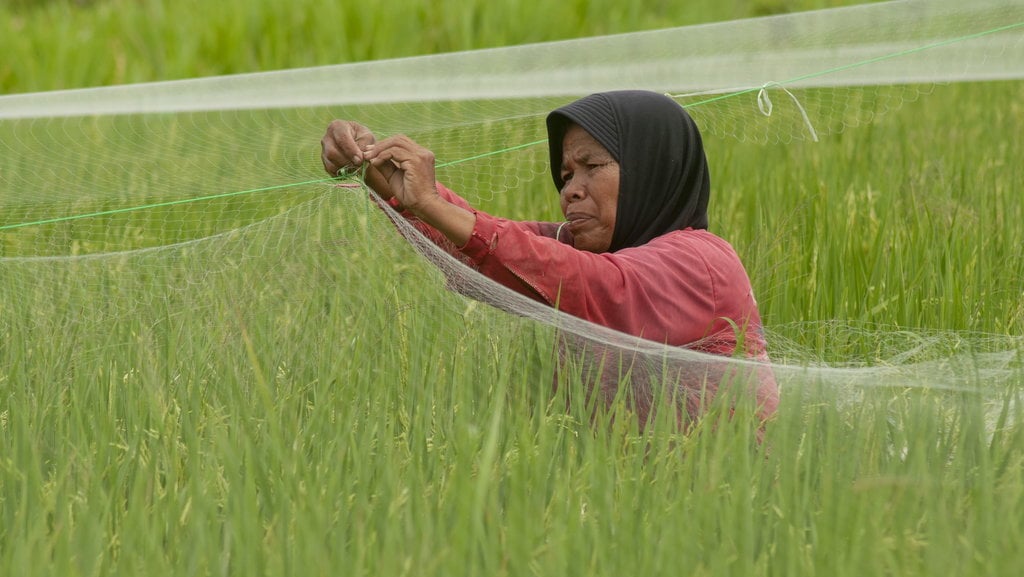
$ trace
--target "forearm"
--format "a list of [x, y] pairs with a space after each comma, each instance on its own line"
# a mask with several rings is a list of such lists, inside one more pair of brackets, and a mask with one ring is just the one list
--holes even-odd
[[408, 210], [416, 217], [442, 234], [457, 247], [462, 247], [469, 241], [476, 221], [476, 215], [466, 208], [456, 205], [441, 197], [437, 196], [429, 202], [418, 205]]
[[[456, 258], [469, 264], [468, 260], [459, 249], [461, 245], [457, 245], [441, 232], [420, 218], [410, 210], [399, 203], [397, 199], [392, 199], [386, 203], [397, 211], [399, 219], [411, 226], [433, 243]], [[439, 195], [453, 205], [460, 207], [470, 212], [475, 212], [467, 201], [440, 183], [435, 183], [436, 188]], [[400, 232], [404, 232], [403, 226], [396, 221], [396, 225]]]

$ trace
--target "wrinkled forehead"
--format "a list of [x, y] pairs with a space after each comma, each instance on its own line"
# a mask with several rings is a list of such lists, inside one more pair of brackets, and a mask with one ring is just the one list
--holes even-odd
[[547, 120], [549, 153], [551, 170], [556, 189], [560, 190], [564, 184], [560, 174], [563, 161], [563, 153], [565, 137], [571, 126], [577, 126], [599, 143], [616, 161], [620, 161], [619, 152], [616, 112], [604, 96], [599, 94], [579, 100], [556, 110], [548, 115]]
[[610, 106], [606, 108], [602, 107], [597, 110], [579, 109], [580, 100], [570, 105], [551, 113], [548, 118], [548, 127], [549, 145], [552, 152], [561, 152], [567, 135], [573, 127], [584, 132], [604, 147], [615, 159], [619, 161], [619, 144], [618, 115]]
[[598, 161], [605, 162], [614, 159], [608, 149], [582, 127], [575, 123], [570, 123], [565, 132], [562, 143], [562, 167], [570, 162], [581, 163]]

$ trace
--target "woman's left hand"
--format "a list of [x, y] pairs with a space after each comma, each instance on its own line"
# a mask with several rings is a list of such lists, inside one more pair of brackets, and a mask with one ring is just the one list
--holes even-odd
[[432, 152], [403, 135], [398, 135], [367, 146], [364, 150], [365, 159], [386, 176], [389, 188], [402, 207], [442, 233], [458, 247], [464, 246], [470, 239], [477, 216], [472, 212], [449, 202], [438, 194], [435, 179], [435, 158]]
[[[367, 146], [365, 150], [365, 158], [375, 167], [382, 168], [394, 196], [405, 209], [417, 214], [423, 212], [431, 203], [444, 202], [438, 195], [435, 185], [435, 158], [432, 152], [404, 135], [397, 135]], [[391, 171], [385, 170], [391, 166], [395, 169]]]

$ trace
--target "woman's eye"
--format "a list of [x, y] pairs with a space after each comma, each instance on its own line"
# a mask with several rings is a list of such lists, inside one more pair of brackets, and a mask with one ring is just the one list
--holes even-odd
[[571, 173], [566, 173], [562, 175], [562, 178], [563, 182], [567, 182], [572, 179], [573, 174]]

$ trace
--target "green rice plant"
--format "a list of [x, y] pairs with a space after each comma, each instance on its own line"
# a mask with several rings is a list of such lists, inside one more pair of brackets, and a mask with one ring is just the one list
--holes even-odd
[[[846, 384], [829, 371], [782, 374], [783, 404], [758, 443], [751, 408], [727, 393], [684, 435], [665, 411], [642, 432], [624, 400], [594, 414], [579, 402], [587, 383], [563, 370], [554, 388], [556, 328], [512, 316], [448, 291], [443, 277], [404, 242], [362, 192], [319, 183], [3, 231], [0, 283], [0, 574], [19, 575], [337, 575], [620, 575], [639, 574], [746, 575], [1016, 575], [1024, 566], [1024, 431], [1022, 427], [1024, 260], [1019, 82], [923, 87], [921, 97], [868, 123], [809, 142], [763, 145], [710, 132], [706, 140], [713, 177], [712, 229], [734, 243], [751, 273], [777, 362], [865, 371], [871, 386]], [[330, 117], [365, 110], [335, 109], [246, 114], [186, 114], [88, 122], [49, 120], [0, 124], [0, 175], [48, 195], [3, 200], [3, 225], [55, 217], [54, 205], [78, 214], [319, 179], [317, 140]], [[198, 30], [174, 55], [151, 47], [156, 74], [124, 66], [121, 78], [103, 72], [108, 52], [60, 47], [20, 89], [79, 85], [302, 64], [279, 56], [311, 18], [268, 3], [211, 7], [208, 16], [163, 4], [99, 2], [41, 26], [52, 7], [0, 12], [0, 24], [21, 18], [22, 34], [2, 37], [24, 53], [27, 40], [84, 27], [120, 49]], [[471, 170], [441, 169], [440, 177], [485, 209], [519, 218], [558, 218], [540, 145], [539, 152], [496, 159]], [[543, 138], [540, 117], [505, 127], [477, 124], [421, 133], [445, 161], [460, 160], [460, 141], [506, 136], [512, 145]], [[513, 40], [515, 19], [499, 7], [448, 19], [413, 11], [438, 26], [452, 20], [458, 30], [434, 33], [434, 47], [458, 43], [507, 17]], [[83, 142], [122, 147], [124, 162], [96, 166], [86, 153], [39, 169], [51, 141], [70, 135]], [[372, 40], [389, 35], [379, 12], [330, 6], [363, 19], [351, 50], [421, 50]], [[910, 386], [885, 371], [891, 367], [961, 377], [961, 388]], [[52, 205], [69, 173], [82, 180], [81, 190], [119, 191]], [[251, 22], [281, 23], [262, 53], [246, 45]], [[294, 49], [310, 65], [334, 48], [326, 39]], [[4, 83], [26, 71], [19, 56], [2, 65]], [[156, 177], [153, 163], [175, 175], [175, 191]], [[137, 17], [162, 10], [175, 17], [140, 25]], [[166, 136], [159, 156], [144, 150], [153, 134]], [[750, 11], [752, 3], [717, 3], [715, 10]], [[605, 9], [642, 16], [638, 3]], [[233, 137], [222, 153], [203, 145]], [[218, 49], [231, 64], [203, 60]], [[566, 20], [579, 35], [587, 17]], [[588, 13], [582, 3], [556, 9]]]

